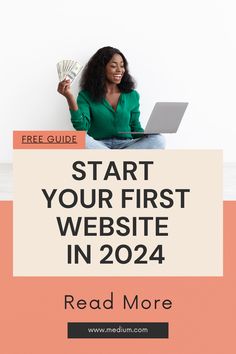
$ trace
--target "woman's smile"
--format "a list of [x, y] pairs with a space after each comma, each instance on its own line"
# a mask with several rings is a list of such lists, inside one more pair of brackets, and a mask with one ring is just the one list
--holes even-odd
[[123, 75], [121, 74], [117, 74], [113, 75], [113, 76], [115, 80], [119, 80], [120, 81], [121, 80]]

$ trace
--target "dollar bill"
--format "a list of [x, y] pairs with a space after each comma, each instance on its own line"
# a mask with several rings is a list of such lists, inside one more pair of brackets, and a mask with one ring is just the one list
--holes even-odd
[[71, 84], [78, 75], [82, 69], [83, 68], [81, 64], [75, 61], [71, 60], [63, 60], [57, 63], [57, 69], [59, 80], [59, 81], [63, 81], [65, 79], [69, 79], [71, 82]]

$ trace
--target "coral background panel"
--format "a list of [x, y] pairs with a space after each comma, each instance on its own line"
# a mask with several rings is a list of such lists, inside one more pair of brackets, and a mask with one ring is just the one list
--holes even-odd
[[[224, 202], [224, 277], [167, 277], [163, 278], [151, 277], [96, 277], [81, 278], [71, 277], [12, 277], [12, 201], [0, 202], [0, 304], [0, 352], [4, 354], [38, 354], [47, 353], [68, 354], [89, 353], [105, 354], [128, 353], [197, 354], [202, 353], [211, 354], [236, 353], [235, 336], [235, 325], [236, 307], [234, 301], [236, 297], [235, 275], [236, 271], [236, 259], [235, 255], [236, 243], [236, 202]], [[67, 322], [169, 322], [169, 339], [67, 339]], [[115, 310], [93, 310], [89, 309], [81, 310], [64, 310], [64, 294], [72, 294], [79, 298], [108, 297], [111, 291], [115, 292]], [[132, 297], [139, 293], [140, 298], [163, 299], [170, 299], [174, 306], [168, 310], [160, 308], [149, 310], [140, 309], [126, 310], [122, 309], [120, 298], [124, 294]]]

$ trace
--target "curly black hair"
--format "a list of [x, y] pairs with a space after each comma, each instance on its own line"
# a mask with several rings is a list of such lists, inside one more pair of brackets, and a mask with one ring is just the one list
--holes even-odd
[[130, 92], [135, 87], [135, 83], [133, 77], [129, 74], [128, 67], [128, 63], [124, 55], [118, 49], [108, 46], [99, 49], [90, 59], [83, 71], [82, 76], [80, 82], [80, 88], [88, 91], [93, 101], [101, 101], [105, 97], [106, 91], [106, 81], [105, 68], [107, 64], [115, 54], [119, 54], [123, 59], [125, 71], [121, 81], [118, 85], [121, 92]]

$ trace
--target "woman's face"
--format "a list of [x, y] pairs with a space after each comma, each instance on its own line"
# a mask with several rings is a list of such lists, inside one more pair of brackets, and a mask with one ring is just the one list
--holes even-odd
[[110, 83], [119, 84], [121, 81], [124, 74], [125, 70], [124, 64], [122, 56], [118, 54], [114, 54], [110, 61], [107, 64], [105, 68], [106, 80]]

